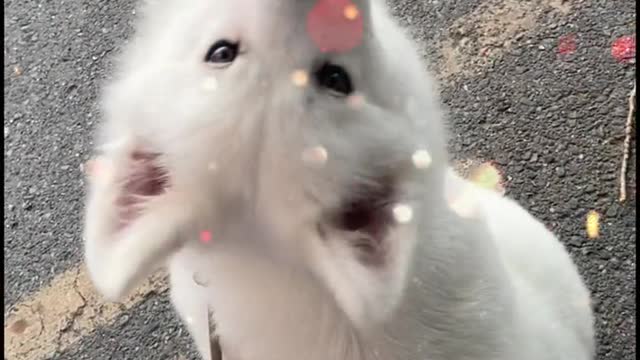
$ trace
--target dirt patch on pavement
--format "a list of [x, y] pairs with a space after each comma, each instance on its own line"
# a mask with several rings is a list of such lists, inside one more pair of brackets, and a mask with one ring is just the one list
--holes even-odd
[[441, 41], [439, 74], [442, 79], [446, 79], [455, 74], [471, 76], [487, 66], [496, 59], [515, 42], [519, 40], [529, 31], [535, 28], [539, 18], [544, 14], [551, 11], [566, 14], [570, 12], [571, 8], [569, 1], [561, 0], [541, 0], [533, 1], [511, 0], [489, 0], [479, 6], [471, 13], [457, 19], [449, 29], [447, 37]]
[[95, 291], [84, 266], [70, 270], [56, 277], [51, 284], [28, 299], [16, 305], [9, 315], [5, 315], [4, 348], [4, 356], [6, 360], [36, 360], [46, 358], [57, 352], [62, 351], [98, 327], [110, 324], [123, 311], [132, 307], [153, 292], [164, 292], [168, 288], [165, 273], [158, 273], [142, 284], [137, 291], [121, 303], [108, 303]]

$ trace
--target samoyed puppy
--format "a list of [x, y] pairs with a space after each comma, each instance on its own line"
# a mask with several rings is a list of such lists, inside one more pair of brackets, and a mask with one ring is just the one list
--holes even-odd
[[116, 73], [106, 86], [102, 100], [105, 120], [98, 132], [97, 156], [92, 165], [84, 228], [86, 261], [94, 286], [108, 299], [120, 299], [159, 267], [169, 267], [172, 302], [191, 333], [202, 356], [211, 360], [218, 340], [226, 360], [588, 360], [594, 357], [593, 319], [588, 292], [567, 252], [553, 234], [515, 202], [464, 180], [451, 170], [446, 149], [447, 135], [437, 89], [414, 45], [390, 16], [382, 0], [157, 0], [145, 2], [137, 31], [120, 57]]

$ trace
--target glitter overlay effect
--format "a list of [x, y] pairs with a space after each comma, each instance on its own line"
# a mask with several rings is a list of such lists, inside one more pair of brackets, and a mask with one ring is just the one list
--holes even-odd
[[600, 216], [594, 209], [587, 214], [586, 223], [586, 228], [587, 236], [592, 239], [598, 238], [599, 234], [599, 229], [600, 225], [599, 224]]
[[359, 11], [355, 5], [351, 4], [344, 7], [344, 16], [349, 20], [356, 20], [359, 15]]
[[348, 0], [319, 0], [308, 14], [306, 26], [307, 32], [316, 46], [323, 52], [347, 52], [360, 44], [363, 36], [363, 20], [359, 10], [355, 5]]
[[623, 36], [614, 41], [611, 48], [611, 53], [614, 58], [619, 62], [626, 63], [631, 63], [635, 61], [636, 47], [635, 36]]
[[301, 157], [303, 162], [309, 165], [316, 166], [323, 166], [326, 162], [328, 158], [328, 154], [326, 149], [321, 146], [316, 146], [314, 147], [308, 148], [303, 151]]
[[205, 244], [210, 242], [212, 238], [211, 232], [205, 230], [200, 233], [200, 241]]
[[465, 218], [471, 218], [475, 216], [477, 212], [477, 201], [473, 193], [472, 189], [465, 187], [458, 195], [448, 200], [448, 204], [451, 210], [452, 210], [459, 216]]
[[419, 169], [426, 169], [431, 164], [432, 160], [431, 156], [430, 155], [427, 150], [422, 149], [415, 151], [412, 157], [412, 161], [415, 167]]
[[472, 182], [481, 187], [493, 190], [498, 192], [503, 195], [505, 191], [502, 181], [502, 176], [498, 169], [490, 162], [486, 162], [479, 166], [470, 173], [469, 178]]
[[576, 34], [569, 34], [563, 36], [559, 38], [558, 44], [557, 51], [560, 56], [567, 56], [571, 55], [575, 52], [577, 48], [576, 41]]
[[297, 70], [293, 72], [291, 76], [291, 80], [294, 85], [298, 87], [303, 87], [307, 85], [309, 81], [309, 77], [306, 71], [302, 70]]
[[95, 179], [100, 178], [107, 181], [111, 179], [107, 178], [113, 174], [110, 170], [109, 162], [104, 158], [100, 157], [96, 157], [85, 162], [81, 167], [81, 169], [89, 179]]
[[411, 221], [413, 217], [413, 210], [409, 205], [403, 204], [397, 204], [393, 209], [393, 215], [396, 221], [401, 224], [405, 224]]

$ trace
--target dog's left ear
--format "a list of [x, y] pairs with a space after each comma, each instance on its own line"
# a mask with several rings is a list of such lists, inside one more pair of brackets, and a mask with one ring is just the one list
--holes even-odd
[[131, 204], [122, 205], [122, 192], [130, 172], [130, 154], [123, 150], [123, 154], [111, 154], [93, 161], [88, 168], [90, 172], [89, 181], [90, 185], [84, 222], [85, 259], [91, 279], [100, 293], [109, 299], [115, 301], [127, 295], [136, 285], [163, 265], [167, 258], [182, 246], [184, 237], [179, 233], [184, 227], [188, 218], [187, 210], [180, 206], [181, 202], [176, 195], [167, 192], [157, 196], [146, 197], [134, 208], [124, 210], [137, 212], [135, 216], [130, 216], [131, 221], [123, 223], [123, 207]]

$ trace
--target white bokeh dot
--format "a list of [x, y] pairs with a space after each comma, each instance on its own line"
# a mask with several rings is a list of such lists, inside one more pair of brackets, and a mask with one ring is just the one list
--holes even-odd
[[302, 152], [301, 159], [307, 164], [315, 166], [323, 166], [326, 162], [328, 158], [328, 153], [326, 149], [322, 146], [315, 146], [306, 149]]
[[393, 214], [395, 219], [398, 223], [405, 224], [411, 221], [413, 217], [413, 210], [409, 205], [405, 204], [398, 204], [394, 206], [393, 210]]
[[308, 73], [304, 70], [295, 70], [291, 75], [291, 80], [294, 85], [299, 87], [303, 87], [307, 85], [309, 80]]
[[431, 156], [427, 150], [423, 149], [419, 149], [414, 152], [412, 156], [412, 160], [415, 167], [419, 169], [425, 169], [431, 165], [432, 161], [432, 160]]

